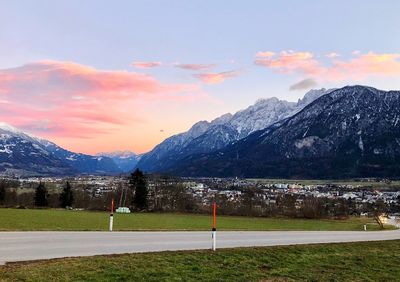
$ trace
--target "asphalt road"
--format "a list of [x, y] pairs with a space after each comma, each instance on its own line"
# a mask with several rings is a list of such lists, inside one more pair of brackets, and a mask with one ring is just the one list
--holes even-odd
[[[107, 254], [183, 250], [206, 249], [211, 248], [211, 232], [0, 232], [0, 264], [10, 262], [67, 257], [87, 256]], [[261, 232], [217, 232], [217, 248], [284, 245], [318, 243], [367, 241], [400, 239], [400, 230], [392, 231], [368, 232], [352, 231], [283, 231]]]

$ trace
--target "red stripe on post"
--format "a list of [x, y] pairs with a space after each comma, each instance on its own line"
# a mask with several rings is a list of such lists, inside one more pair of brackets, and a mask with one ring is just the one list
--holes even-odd
[[213, 227], [212, 225], [213, 230], [216, 230], [216, 202], [214, 202], [213, 205]]

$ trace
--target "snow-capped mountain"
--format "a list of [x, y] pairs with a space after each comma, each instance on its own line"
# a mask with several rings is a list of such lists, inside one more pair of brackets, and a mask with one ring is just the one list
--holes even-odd
[[143, 154], [137, 154], [131, 151], [117, 151], [113, 152], [104, 152], [96, 154], [96, 156], [103, 156], [111, 158], [118, 167], [122, 172], [129, 172], [133, 170], [136, 166], [138, 162], [141, 158]]
[[382, 91], [371, 87], [359, 86], [348, 86], [331, 92], [317, 99], [295, 115], [287, 119], [280, 125], [255, 132], [247, 137], [231, 145], [210, 154], [191, 155], [177, 163], [166, 172], [189, 176], [230, 176], [253, 177], [328, 178], [373, 177], [398, 177], [400, 173], [400, 91]]
[[28, 176], [29, 175], [68, 175], [82, 173], [102, 173], [107, 174], [112, 173], [116, 173], [120, 171], [111, 158], [91, 156], [84, 154], [76, 153], [66, 150], [47, 140], [43, 139], [27, 134], [20, 130], [5, 123], [0, 123], [0, 174], [7, 174]]
[[205, 121], [201, 121], [197, 123], [188, 131], [168, 138], [157, 146], [151, 151], [143, 155], [137, 166], [147, 171], [162, 171], [173, 165], [177, 161], [191, 154], [208, 153], [222, 148], [249, 135], [254, 132], [265, 128], [273, 124], [281, 121], [289, 117], [298, 112], [311, 102], [317, 98], [332, 91], [323, 88], [319, 90], [312, 90], [306, 93], [304, 97], [297, 102], [289, 102], [276, 98], [260, 99], [253, 105], [232, 115], [229, 113], [221, 116], [210, 122]]

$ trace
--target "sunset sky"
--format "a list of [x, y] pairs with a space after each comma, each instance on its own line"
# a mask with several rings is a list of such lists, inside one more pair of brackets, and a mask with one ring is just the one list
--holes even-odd
[[185, 131], [198, 120], [210, 120], [228, 112], [235, 112], [252, 104], [259, 98], [275, 97], [295, 101], [311, 88], [340, 87], [350, 84], [362, 84], [384, 89], [400, 89], [400, 1], [297, 1], [211, 1], [97, 1], [34, 1], [2, 0], [0, 4], [0, 120], [35, 135], [48, 139], [69, 150], [91, 154], [103, 151], [130, 150], [140, 153], [148, 151], [164, 139], [174, 134]]

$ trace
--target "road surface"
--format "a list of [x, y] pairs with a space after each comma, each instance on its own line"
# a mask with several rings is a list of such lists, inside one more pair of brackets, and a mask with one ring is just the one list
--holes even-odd
[[[0, 232], [0, 264], [10, 262], [67, 257], [87, 256], [107, 254], [184, 250], [205, 249], [211, 248], [211, 232], [52, 232]], [[300, 231], [238, 232], [229, 231], [217, 233], [217, 248], [284, 245], [318, 243], [367, 241], [400, 239], [400, 229], [391, 231], [369, 231], [365, 232], [355, 231]]]

